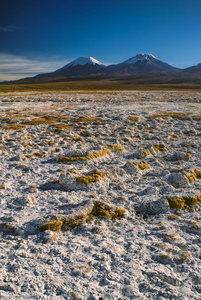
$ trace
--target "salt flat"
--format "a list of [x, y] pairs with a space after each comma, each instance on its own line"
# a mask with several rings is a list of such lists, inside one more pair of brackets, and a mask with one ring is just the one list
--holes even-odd
[[0, 299], [7, 299], [155, 299], [201, 299], [201, 205], [201, 93], [181, 92], [76, 92], [62, 93], [12, 93], [0, 95], [0, 204]]

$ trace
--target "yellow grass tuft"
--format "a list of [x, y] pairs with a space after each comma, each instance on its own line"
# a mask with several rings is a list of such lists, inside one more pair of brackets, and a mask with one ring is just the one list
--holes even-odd
[[182, 263], [188, 261], [186, 260], [192, 256], [190, 252], [186, 251], [182, 251], [182, 255], [181, 256], [174, 259], [174, 261]]
[[138, 116], [130, 116], [130, 122], [138, 122], [139, 118]]
[[151, 167], [148, 163], [144, 162], [139, 162], [141, 163], [135, 162], [133, 160], [133, 164], [140, 170], [149, 169], [151, 169]]
[[153, 144], [153, 147], [154, 151], [157, 151], [155, 152], [160, 151], [167, 151], [166, 147], [162, 144]]
[[23, 147], [27, 147], [27, 146], [31, 147], [35, 147], [37, 145], [35, 143], [29, 142], [25, 142], [23, 145]]
[[59, 157], [58, 162], [72, 162], [81, 160], [82, 161], [86, 161], [96, 158], [102, 157], [106, 155], [110, 155], [111, 153], [108, 149], [104, 148], [102, 150], [98, 151], [94, 151], [90, 154], [85, 156], [74, 156], [70, 157], [62, 156]]
[[0, 189], [5, 189], [6, 187], [5, 183], [1, 183], [3, 184], [0, 184]]
[[170, 214], [169, 216], [168, 214], [168, 219], [171, 220], [175, 220], [179, 218], [179, 216], [175, 214]]
[[45, 125], [49, 124], [54, 123], [54, 120], [50, 119], [42, 118], [33, 118], [35, 119], [27, 120], [23, 123], [26, 125], [35, 125], [33, 126], [41, 125]]
[[183, 199], [185, 200], [185, 204], [189, 206], [192, 206], [200, 202], [201, 202], [201, 194], [198, 196], [194, 195], [184, 196]]
[[169, 204], [171, 208], [182, 209], [186, 208], [185, 207], [185, 201], [184, 199], [176, 198], [172, 198], [168, 199]]
[[61, 230], [63, 231], [67, 231], [67, 230], [76, 228], [82, 225], [91, 221], [95, 218], [102, 218], [111, 219], [112, 221], [119, 220], [125, 216], [126, 210], [122, 208], [119, 208], [115, 210], [112, 210], [109, 206], [104, 203], [100, 202], [95, 202], [93, 206], [92, 210], [86, 213], [81, 213], [68, 218], [58, 219], [56, 221], [52, 221], [44, 224], [39, 227], [40, 231], [50, 230], [55, 231]]
[[58, 131], [65, 129], [68, 130], [72, 130], [73, 128], [74, 127], [64, 123], [58, 123], [60, 124], [54, 124], [50, 125], [50, 127], [56, 129], [54, 130]]
[[91, 122], [103, 122], [106, 120], [96, 117], [77, 117], [79, 118], [75, 118], [70, 121], [77, 122], [88, 122], [86, 123]]
[[190, 113], [180, 113], [176, 112], [164, 111], [159, 111], [153, 114], [148, 116], [148, 118], [165, 118], [169, 117], [174, 118], [178, 118], [180, 119], [188, 117]]
[[9, 123], [5, 124], [2, 128], [2, 129], [7, 130], [20, 130], [26, 128], [26, 126], [22, 124], [7, 124]]
[[186, 208], [187, 207], [191, 207], [201, 202], [201, 193], [198, 195], [191, 195], [185, 196], [181, 198], [169, 198], [168, 201], [171, 208], [182, 209]]
[[107, 145], [107, 148], [112, 149], [118, 151], [124, 151], [125, 150], [123, 146], [118, 142], [119, 143], [112, 145], [114, 144], [111, 144]]
[[53, 231], [58, 231], [62, 228], [63, 222], [61, 219], [57, 219], [56, 221], [51, 221], [40, 226], [40, 231], [50, 230]]
[[89, 214], [79, 214], [81, 215], [76, 215], [72, 217], [63, 219], [63, 222], [61, 230], [63, 231], [67, 231], [67, 230], [76, 228], [88, 222], [92, 219]]
[[1, 231], [5, 232], [4, 231], [8, 234], [11, 234], [18, 235], [18, 231], [16, 227], [14, 225], [5, 223], [3, 222], [4, 223], [0, 223], [0, 231]]
[[192, 158], [191, 154], [187, 153], [186, 154], [186, 159], [188, 159]]
[[183, 172], [183, 173], [191, 183], [195, 181], [196, 181], [196, 180], [201, 178], [201, 170], [195, 169], [193, 170], [187, 170], [191, 173], [189, 174], [188, 172], [184, 171]]
[[36, 152], [34, 153], [25, 155], [26, 158], [32, 158], [37, 157], [41, 157], [47, 153], [44, 152]]
[[120, 219], [125, 215], [126, 211], [125, 209], [121, 208], [114, 210], [113, 210], [109, 207], [99, 202], [95, 202], [91, 213], [94, 217], [99, 218], [103, 217], [104, 218], [111, 218], [114, 222], [116, 219]]
[[201, 170], [195, 169], [194, 170], [194, 174], [198, 177], [196, 178], [201, 179]]
[[98, 169], [95, 169], [92, 174], [87, 175], [83, 175], [79, 177], [76, 178], [76, 182], [79, 183], [83, 184], [88, 185], [92, 183], [94, 183], [98, 181], [101, 181], [105, 175], [104, 171], [98, 171]]
[[172, 258], [167, 254], [161, 254], [160, 257], [161, 259], [166, 261], [171, 262], [172, 260]]
[[151, 154], [150, 150], [146, 149], [148, 150], [144, 149], [140, 149], [141, 156], [143, 153], [144, 157], [151, 155]]
[[191, 183], [197, 180], [197, 176], [195, 172], [193, 171], [195, 170], [189, 170], [190, 174], [185, 171], [183, 171], [183, 173]]

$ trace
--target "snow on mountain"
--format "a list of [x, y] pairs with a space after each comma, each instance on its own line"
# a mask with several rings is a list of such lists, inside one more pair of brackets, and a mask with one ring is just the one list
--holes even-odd
[[97, 65], [95, 64], [102, 66], [103, 64], [94, 58], [92, 57], [87, 57], [89, 58], [83, 57], [79, 57], [79, 58], [73, 61], [67, 65], [66, 64], [66, 68], [68, 66], [74, 66], [78, 65], [82, 66], [88, 64], [93, 65]]
[[142, 53], [144, 54], [139, 54], [129, 59], [122, 63], [129, 64], [134, 64], [138, 62], [142, 62], [146, 60], [146, 61], [150, 61], [159, 60], [156, 57], [151, 54], [146, 54]]
[[92, 57], [79, 57], [79, 58], [69, 63], [63, 67], [51, 73], [45, 74], [40, 74], [35, 77], [38, 79], [52, 78], [63, 77], [69, 77], [74, 76], [72, 77], [79, 76], [88, 76], [94, 74], [103, 72], [104, 68], [106, 68], [103, 64], [94, 58]]
[[63, 67], [51, 73], [45, 74], [40, 74], [34, 77], [38, 79], [55, 78], [80, 77], [93, 76], [96, 74], [99, 76], [111, 76], [111, 74], [114, 76], [126, 75], [141, 74], [149, 72], [158, 71], [170, 71], [175, 70], [175, 68], [164, 62], [158, 59], [152, 54], [146, 54], [142, 53], [135, 56], [121, 63], [115, 65], [105, 66], [99, 61], [92, 57], [80, 57], [73, 61], [67, 64]]
[[119, 64], [108, 66], [107, 71], [108, 69], [108, 73], [113, 74], [115, 74], [115, 76], [122, 75], [127, 74], [125, 75], [139, 74], [156, 71], [170, 71], [175, 70], [175, 68], [168, 64], [156, 58], [154, 55], [150, 54], [146, 54], [142, 53], [135, 56]]

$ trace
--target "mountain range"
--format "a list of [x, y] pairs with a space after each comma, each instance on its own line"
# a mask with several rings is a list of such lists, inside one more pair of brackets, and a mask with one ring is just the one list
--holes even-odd
[[63, 67], [53, 72], [49, 73], [40, 74], [33, 77], [19, 80], [16, 82], [35, 82], [37, 83], [44, 82], [74, 80], [99, 79], [103, 79], [114, 78], [118, 80], [129, 81], [133, 80], [136, 83], [173, 83], [193, 81], [201, 81], [201, 64], [184, 69], [175, 68], [167, 63], [160, 60], [151, 54], [147, 54], [141, 53], [121, 63], [106, 66], [96, 59], [92, 57], [81, 57], [69, 63]]
[[84, 58], [86, 57], [81, 57], [75, 60], [61, 68], [53, 72], [45, 74], [40, 74], [34, 77], [37, 79], [54, 78], [61, 78], [92, 75], [98, 74], [104, 76], [104, 75], [115, 76], [126, 75], [139, 74], [156, 71], [171, 71], [177, 69], [170, 65], [158, 59], [151, 54], [139, 54], [121, 63], [112, 65], [106, 66], [97, 60], [92, 57]]

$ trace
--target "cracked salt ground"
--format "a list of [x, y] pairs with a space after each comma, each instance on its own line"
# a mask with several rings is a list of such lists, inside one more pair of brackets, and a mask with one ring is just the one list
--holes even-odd
[[130, 92], [64, 93], [26, 93], [1, 95], [0, 138], [0, 178], [0, 264], [1, 268], [0, 283], [0, 298], [5, 299], [176, 299], [201, 299], [200, 251], [201, 219], [201, 159], [200, 155], [201, 139], [200, 125], [201, 115], [201, 93], [166, 92]]

